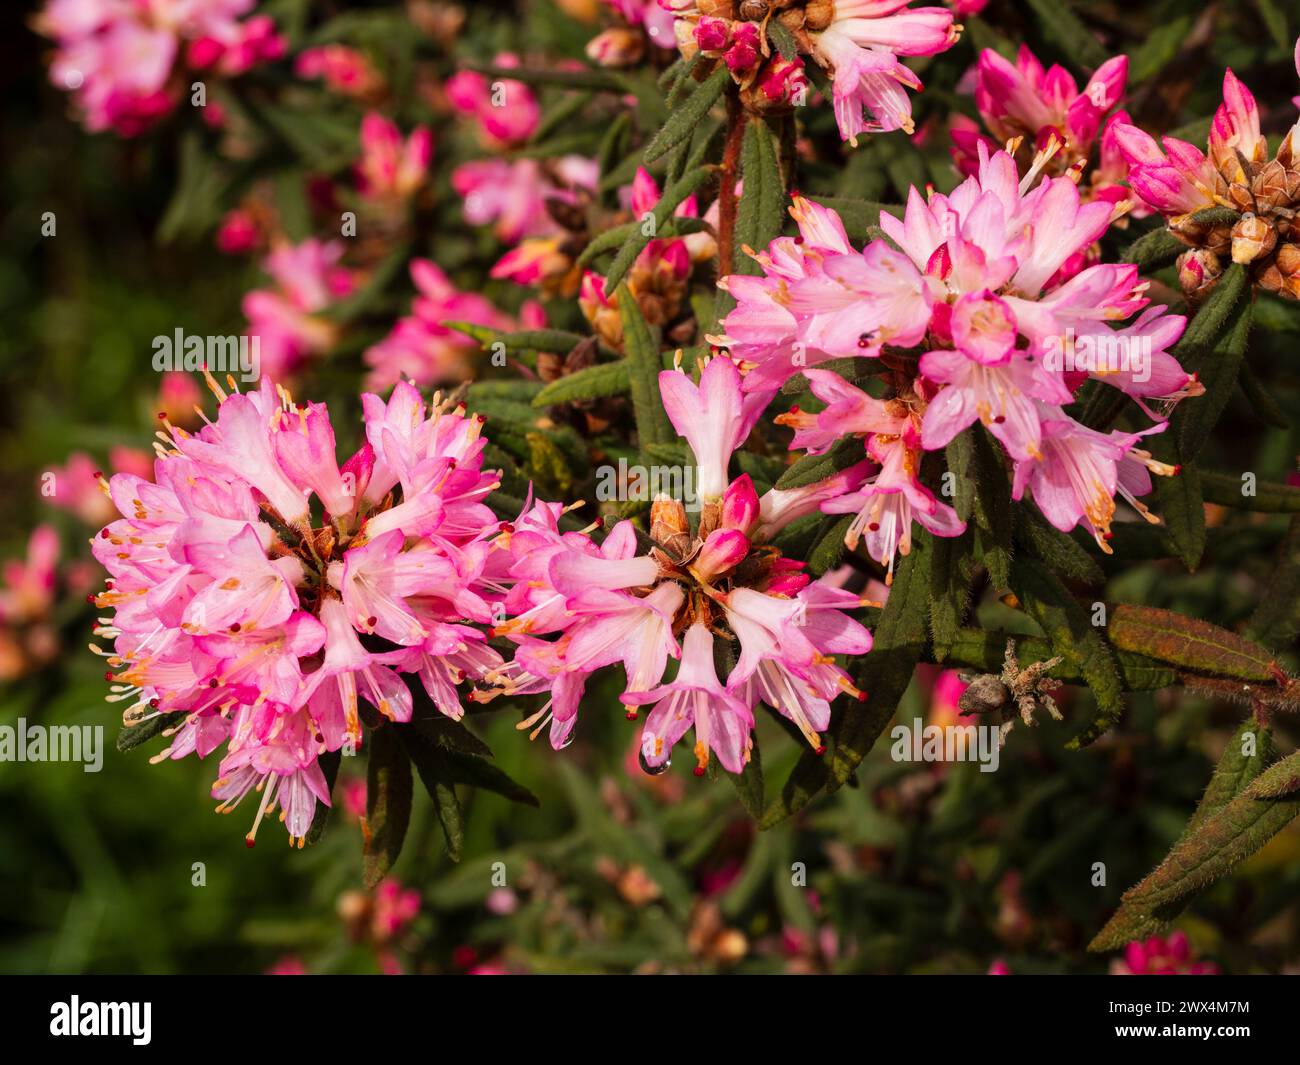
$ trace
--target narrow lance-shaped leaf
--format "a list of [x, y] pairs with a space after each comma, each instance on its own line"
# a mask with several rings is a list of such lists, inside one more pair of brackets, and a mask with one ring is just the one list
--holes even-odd
[[730, 73], [725, 64], [719, 64], [717, 69], [673, 110], [668, 120], [655, 135], [645, 150], [643, 158], [648, 163], [654, 162], [690, 135], [722, 94], [731, 77]]
[[626, 284], [620, 284], [616, 295], [623, 330], [625, 351], [629, 369], [629, 379], [639, 440], [643, 444], [672, 442], [676, 437], [663, 406], [658, 384], [658, 376], [662, 368], [658, 341], [643, 317], [638, 305]]
[[1116, 604], [1108, 608], [1107, 636], [1115, 647], [1132, 651], [1197, 672], [1252, 681], [1273, 681], [1277, 672], [1272, 656], [1265, 648], [1230, 631], [1206, 621], [1165, 609], [1128, 604]]
[[367, 834], [363, 859], [363, 880], [367, 889], [374, 887], [390, 869], [400, 854], [410, 820], [412, 793], [412, 782], [410, 762], [396, 726], [388, 725], [375, 730], [371, 735], [367, 781]]

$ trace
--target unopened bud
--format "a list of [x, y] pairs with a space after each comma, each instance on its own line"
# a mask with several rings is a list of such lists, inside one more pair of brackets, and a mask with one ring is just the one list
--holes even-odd
[[593, 62], [602, 67], [624, 67], [634, 65], [641, 60], [645, 49], [645, 39], [643, 33], [639, 30], [628, 27], [616, 27], [605, 30], [587, 43], [586, 54]]
[[700, 19], [694, 30], [694, 38], [700, 49], [705, 52], [720, 52], [725, 50], [730, 40], [730, 25], [725, 19], [705, 17]]
[[1249, 264], [1270, 253], [1276, 244], [1277, 234], [1273, 226], [1261, 217], [1247, 213], [1237, 222], [1232, 231], [1231, 256], [1234, 263]]
[[810, 0], [805, 9], [804, 25], [809, 31], [818, 32], [826, 29], [834, 19], [835, 9], [834, 0]]
[[1179, 282], [1184, 293], [1191, 299], [1200, 298], [1207, 294], [1217, 281], [1222, 272], [1222, 266], [1216, 254], [1205, 249], [1197, 249], [1183, 254], [1178, 261]]

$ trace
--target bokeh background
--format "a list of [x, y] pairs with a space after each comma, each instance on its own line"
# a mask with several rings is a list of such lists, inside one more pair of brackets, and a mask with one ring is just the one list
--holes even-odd
[[[562, 753], [527, 741], [508, 711], [473, 716], [502, 767], [541, 798], [538, 809], [468, 792], [465, 858], [453, 865], [423, 795], [392, 883], [362, 893], [356, 792], [364, 769], [345, 760], [330, 825], [319, 845], [292, 851], [272, 831], [247, 850], [242, 819], [215, 816], [208, 793], [214, 768], [194, 760], [150, 766], [151, 747], [116, 752], [120, 708], [105, 702], [102, 663], [86, 651], [94, 616], [84, 593], [101, 578], [87, 564], [87, 518], [41, 495], [41, 477], [82, 452], [104, 466], [115, 448], [149, 449], [161, 383], [149, 364], [155, 334], [242, 332], [241, 295], [265, 280], [255, 260], [220, 254], [212, 236], [224, 212], [255, 182], [270, 182], [283, 215], [306, 234], [321, 227], [307, 193], [314, 178], [342, 174], [355, 151], [356, 111], [294, 91], [287, 68], [259, 73], [249, 93], [288, 108], [291, 130], [236, 158], [185, 108], [138, 139], [85, 132], [48, 76], [50, 45], [28, 26], [38, 6], [9, 2], [0, 13], [0, 516], [0, 557], [22, 559], [33, 528], [48, 523], [61, 543], [60, 588], [34, 622], [6, 626], [0, 721], [104, 726], [103, 771], [65, 764], [0, 763], [0, 971], [9, 973], [739, 971], [985, 972], [1000, 964], [1018, 973], [1107, 972], [1114, 960], [1083, 949], [1119, 900], [1176, 839], [1241, 711], [1178, 693], [1134, 694], [1124, 726], [1088, 751], [1064, 751], [1065, 726], [1016, 731], [998, 769], [895, 764], [882, 742], [849, 786], [776, 829], [758, 834], [725, 781], [697, 781], [684, 764], [657, 778], [642, 773], [613, 685], [591, 685], [579, 741]], [[600, 3], [472, 3], [457, 41], [434, 42], [413, 32], [406, 5], [281, 2], [264, 4], [297, 47], [321, 33], [364, 50], [393, 81], [401, 118], [436, 125], [434, 185], [411, 248], [513, 311], [522, 296], [485, 275], [500, 250], [489, 233], [465, 225], [447, 179], [452, 165], [482, 152], [470, 133], [439, 113], [417, 86], [510, 48], [539, 62], [580, 61], [603, 16]], [[1221, 5], [1215, 32], [1185, 44], [1205, 5], [1088, 3], [1086, 15], [1144, 59], [1135, 109], [1157, 129], [1213, 111], [1221, 68], [1230, 65], [1275, 107], [1274, 128], [1298, 87], [1286, 48], [1258, 28], [1251, 3]], [[1294, 826], [1195, 904], [1181, 924], [1195, 954], [1230, 972], [1290, 972], [1300, 965], [1300, 829]], [[1266, 580], [1285, 521], [1216, 514], [1209, 564], [1192, 576], [1170, 561], [1117, 563], [1107, 597], [1168, 606], [1231, 626], [1248, 614]], [[311, 372], [309, 396], [330, 402], [336, 425], [355, 424], [362, 352], [405, 308], [411, 292], [399, 281], [374, 295], [339, 346]], [[1295, 471], [1295, 433], [1263, 426], [1235, 399], [1215, 449], [1224, 466], [1282, 480]], [[914, 174], [952, 185], [945, 151], [921, 140], [895, 173], [868, 160], [814, 176], [862, 197], [895, 200]], [[1299, 417], [1295, 331], [1258, 337], [1251, 360], [1286, 413]], [[969, 40], [927, 73], [922, 118], [963, 107], [957, 83], [976, 55]], [[927, 667], [910, 688], [896, 719], [951, 720], [953, 679]], [[994, 0], [982, 18], [1045, 57], [1070, 61], [1019, 4]], [[799, 754], [791, 742], [761, 734], [772, 779]], [[1017, 616], [993, 604], [980, 620], [1014, 628]], [[573, 324], [577, 311], [553, 300], [552, 324]], [[1106, 886], [1093, 886], [1094, 862], [1106, 863]], [[44, 213], [54, 212], [57, 235], [41, 235]]]

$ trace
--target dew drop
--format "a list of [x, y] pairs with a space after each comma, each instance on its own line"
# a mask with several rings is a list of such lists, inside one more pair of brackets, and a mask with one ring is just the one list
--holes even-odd
[[649, 776], [658, 776], [668, 771], [671, 767], [671, 758], [667, 759], [661, 764], [657, 766], [650, 765], [643, 750], [638, 753], [638, 759], [640, 767], [645, 774]]

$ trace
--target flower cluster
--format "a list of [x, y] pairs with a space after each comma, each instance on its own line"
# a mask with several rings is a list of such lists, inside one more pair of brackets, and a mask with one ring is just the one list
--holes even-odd
[[[1300, 208], [1300, 121], [1290, 129], [1271, 160], [1261, 128], [1258, 105], [1247, 87], [1228, 69], [1223, 80], [1223, 99], [1212, 120], [1206, 154], [1183, 140], [1167, 136], [1162, 139], [1163, 151], [1150, 135], [1130, 124], [1116, 126], [1117, 145], [1130, 166], [1130, 185], [1151, 208], [1167, 217], [1169, 231], [1190, 247], [1179, 259], [1179, 282], [1190, 299], [1202, 299], [1217, 283], [1227, 261], [1248, 267], [1252, 280], [1264, 290], [1300, 300], [1300, 234], [1294, 219]], [[1300, 74], [1300, 41], [1295, 61]]]
[[[923, 86], [914, 72], [900, 61], [899, 56], [928, 56], [944, 51], [956, 41], [960, 27], [954, 25], [952, 10], [940, 7], [910, 8], [911, 0], [660, 0], [661, 5], [677, 14], [674, 30], [680, 51], [687, 58], [700, 54], [708, 61], [701, 72], [723, 62], [741, 88], [743, 101], [755, 112], [775, 112], [802, 103], [807, 84], [802, 57], [806, 55], [833, 75], [833, 106], [842, 138], [854, 144], [859, 133], [914, 129], [907, 89], [918, 90]], [[787, 60], [767, 40], [768, 21], [775, 20], [797, 41], [799, 55]]]
[[604, 5], [617, 16], [617, 24], [604, 30], [589, 42], [586, 51], [589, 58], [599, 65], [610, 67], [632, 66], [643, 59], [649, 46], [665, 49], [676, 48], [672, 14], [654, 0], [603, 0]]
[[479, 348], [478, 342], [444, 325], [448, 321], [465, 322], [507, 332], [520, 328], [539, 328], [545, 325], [545, 315], [539, 304], [529, 301], [524, 304], [518, 322], [478, 293], [460, 291], [436, 264], [426, 259], [414, 259], [410, 265], [410, 274], [419, 294], [413, 303], [411, 314], [399, 320], [389, 334], [365, 352], [364, 359], [370, 370], [366, 382], [368, 387], [377, 391], [383, 390], [402, 380], [408, 380], [419, 386], [462, 380], [467, 376], [470, 355]]
[[281, 243], [265, 260], [263, 267], [276, 283], [276, 288], [252, 290], [244, 296], [242, 308], [249, 321], [247, 334], [258, 339], [261, 372], [279, 379], [295, 371], [307, 360], [328, 351], [336, 338], [336, 326], [318, 313], [352, 292], [356, 280], [352, 271], [338, 265], [344, 250], [340, 241], [324, 242], [312, 238], [298, 244]]
[[[494, 629], [517, 644], [513, 660], [488, 677], [497, 690], [477, 695], [550, 693], [544, 705], [519, 727], [540, 729], [549, 722], [551, 744], [560, 749], [570, 742], [587, 677], [601, 667], [622, 662], [628, 680], [621, 699], [635, 719], [637, 706], [652, 705], [642, 732], [641, 759], [651, 772], [667, 765], [674, 745], [693, 727], [697, 774], [703, 774], [713, 754], [728, 772], [740, 773], [751, 755], [754, 708], [761, 701], [791, 720], [818, 750], [833, 700], [840, 691], [862, 697], [832, 655], [866, 653], [872, 644], [868, 631], [846, 614], [862, 600], [824, 579], [811, 581], [800, 562], [783, 557], [770, 538], [792, 520], [815, 511], [821, 498], [843, 490], [843, 479], [789, 491], [772, 490], [760, 498], [747, 475], [728, 481], [731, 453], [744, 441], [771, 396], [742, 392], [739, 370], [724, 357], [705, 364], [697, 384], [679, 368], [661, 373], [660, 387], [671, 422], [690, 444], [697, 463], [698, 523], [693, 529], [683, 499], [660, 498], [652, 505], [649, 541], [640, 538], [629, 521], [618, 523], [598, 545], [587, 532], [561, 532], [559, 505], [534, 502], [505, 537], [513, 586], [504, 600], [508, 618]], [[674, 679], [663, 680], [669, 659], [680, 660]]]
[[147, 4], [124, 0], [51, 0], [36, 21], [39, 31], [55, 40], [59, 49], [50, 68], [54, 85], [74, 92], [86, 125], [91, 131], [114, 130], [125, 137], [139, 134], [174, 108], [186, 86], [182, 67], [227, 76], [240, 74], [260, 63], [282, 58], [286, 47], [269, 16], [246, 18], [257, 0], [153, 0]]
[[[763, 277], [730, 276], [723, 282], [737, 303], [715, 343], [727, 346], [746, 370], [745, 389], [767, 392], [801, 371], [826, 408], [818, 413], [795, 411], [781, 419], [798, 431], [794, 445], [821, 452], [846, 435], [861, 435], [879, 471], [850, 495], [823, 505], [828, 513], [856, 512], [849, 542], [866, 530], [872, 555], [885, 564], [906, 547], [913, 516], [937, 535], [954, 536], [963, 530], [954, 513], [922, 483], [921, 452], [940, 449], [978, 420], [1001, 442], [1014, 466], [1014, 498], [1029, 492], [1049, 521], [1065, 531], [1081, 523], [1105, 551], [1117, 493], [1147, 517], [1136, 497], [1150, 491], [1149, 472], [1173, 473], [1137, 446], [1142, 436], [1164, 427], [1148, 403], [1168, 404], [1204, 389], [1167, 351], [1182, 333], [1186, 319], [1150, 306], [1134, 265], [1085, 264], [1085, 252], [1111, 224], [1112, 204], [1102, 201], [1084, 202], [1070, 178], [1038, 178], [1050, 146], [1022, 180], [1010, 155], [980, 147], [978, 171], [948, 196], [911, 191], [903, 219], [881, 212], [882, 236], [855, 252], [836, 213], [796, 196], [793, 211], [801, 236], [779, 238], [757, 257]], [[1151, 413], [1155, 424], [1141, 433], [1097, 433], [1064, 411], [1089, 377], [1119, 388]], [[816, 364], [841, 356], [883, 360], [892, 395], [879, 400]]]
[[157, 759], [207, 754], [226, 744], [213, 794], [228, 811], [252, 792], [261, 796], [249, 845], [264, 815], [278, 801], [290, 838], [301, 845], [318, 802], [331, 803], [318, 756], [362, 743], [360, 702], [391, 722], [411, 719], [414, 699], [402, 674], [414, 674], [442, 714], [461, 716], [457, 685], [500, 666], [477, 624], [491, 621], [486, 570], [499, 524], [483, 501], [498, 482], [482, 465], [481, 421], [445, 404], [427, 408], [414, 387], [400, 383], [389, 400], [363, 395], [366, 443], [340, 467], [329, 413], [322, 403], [298, 407], [266, 378], [257, 392], [227, 394], [209, 380], [220, 401], [217, 418], [193, 435], [166, 422], [152, 480], [121, 473], [102, 485], [121, 515], [92, 540], [95, 556], [111, 575], [95, 605], [112, 610], [95, 631], [114, 646], [104, 651], [114, 701], [128, 702], [126, 725], [170, 714], [170, 745]]
[[[1115, 125], [1130, 123], [1129, 114], [1120, 107], [1127, 79], [1128, 57], [1116, 56], [1099, 67], [1081, 92], [1070, 73], [1055, 63], [1046, 69], [1028, 48], [1022, 44], [1014, 64], [992, 49], [982, 50], [976, 68], [975, 102], [990, 139], [974, 121], [959, 115], [953, 122], [951, 155], [958, 170], [967, 177], [979, 171], [979, 144], [983, 143], [991, 154], [1011, 143], [1021, 172], [1027, 172], [1037, 154], [1055, 144], [1056, 150], [1043, 169], [1050, 175], [1088, 176], [1083, 195], [1118, 203], [1130, 194], [1123, 182], [1128, 173], [1114, 136]], [[1088, 173], [1088, 167], [1099, 144], [1096, 166]]]
[[[501, 149], [525, 143], [533, 134], [541, 122], [541, 108], [533, 91], [523, 83], [512, 80], [492, 81], [477, 71], [463, 70], [452, 76], [444, 87], [448, 101], [457, 112], [475, 122], [485, 147], [492, 149]], [[494, 66], [507, 69], [520, 66], [518, 57], [508, 52], [496, 56]]]

